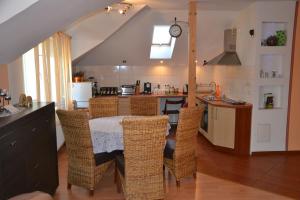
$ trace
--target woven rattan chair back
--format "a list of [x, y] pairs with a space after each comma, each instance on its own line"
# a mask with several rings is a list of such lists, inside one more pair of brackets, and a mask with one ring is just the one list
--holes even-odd
[[68, 190], [73, 185], [81, 186], [90, 190], [90, 193], [92, 196], [96, 185], [102, 178], [109, 167], [113, 161], [109, 161], [97, 166], [95, 162], [92, 143], [91, 135], [89, 127], [89, 112], [81, 110], [70, 111], [58, 110], [57, 113], [59, 119], [61, 123], [65, 139], [68, 157]]
[[175, 172], [177, 177], [183, 177], [191, 174], [192, 173], [196, 172], [196, 154], [195, 156], [197, 136], [200, 120], [203, 114], [204, 108], [194, 107], [196, 108], [182, 108], [180, 111], [177, 129], [176, 134], [176, 143], [174, 155], [174, 162]]
[[149, 97], [137, 96], [133, 96], [135, 97], [130, 97], [130, 103], [131, 113], [132, 115], [143, 116], [153, 116], [157, 115], [157, 105], [158, 99], [155, 97]]
[[118, 97], [114, 96], [112, 97], [107, 97], [91, 98], [89, 101], [89, 110], [91, 118], [107, 117], [116, 116], [118, 115]]
[[126, 199], [164, 199], [163, 172], [163, 151], [165, 144], [165, 140], [167, 128], [168, 118], [167, 116], [156, 116], [154, 117], [125, 118], [122, 122], [124, 133], [124, 146], [125, 168], [125, 187], [123, 188], [125, 193]]

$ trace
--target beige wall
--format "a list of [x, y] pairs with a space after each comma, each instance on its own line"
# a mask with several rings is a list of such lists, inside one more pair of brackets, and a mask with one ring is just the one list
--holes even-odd
[[288, 144], [288, 150], [300, 150], [300, 125], [299, 121], [300, 117], [300, 92], [299, 88], [300, 84], [300, 56], [299, 58], [300, 52], [300, 8], [298, 3], [298, 12], [296, 28], [294, 54], [293, 67], [292, 65], [293, 71], [291, 79], [291, 93], [289, 123]]
[[1, 65], [0, 63], [0, 88], [4, 89], [8, 89], [9, 86], [8, 73], [7, 65]]

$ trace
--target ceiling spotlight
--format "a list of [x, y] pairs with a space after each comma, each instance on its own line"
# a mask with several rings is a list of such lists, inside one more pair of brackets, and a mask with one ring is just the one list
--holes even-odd
[[110, 6], [107, 6], [105, 9], [106, 12], [109, 13], [113, 11], [117, 11], [119, 14], [124, 15], [128, 12], [127, 11], [133, 7], [133, 5], [129, 3], [126, 3], [122, 2], [124, 3], [114, 4]]
[[105, 9], [108, 14], [112, 9], [112, 6], [107, 6]]

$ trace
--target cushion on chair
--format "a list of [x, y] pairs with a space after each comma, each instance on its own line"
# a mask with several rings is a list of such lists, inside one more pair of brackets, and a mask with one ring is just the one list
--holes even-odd
[[125, 175], [125, 166], [124, 155], [119, 155], [117, 156], [116, 157], [116, 161], [117, 167], [120, 172], [124, 177]]
[[173, 155], [175, 150], [176, 142], [174, 139], [167, 139], [166, 145], [164, 151], [164, 157], [169, 159], [173, 159]]
[[117, 150], [109, 153], [106, 152], [102, 153], [94, 154], [94, 158], [96, 163], [96, 166], [100, 165], [106, 162], [110, 161], [114, 159], [116, 155], [122, 154], [123, 151], [121, 150]]
[[23, 194], [10, 198], [9, 200], [53, 200], [53, 198], [48, 194], [41, 192], [37, 191], [35, 192]]

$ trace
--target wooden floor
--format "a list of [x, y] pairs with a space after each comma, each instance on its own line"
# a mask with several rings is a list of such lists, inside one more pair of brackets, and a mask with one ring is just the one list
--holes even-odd
[[[191, 177], [182, 180], [180, 189], [177, 189], [174, 178], [165, 173], [166, 181], [166, 199], [182, 199], [186, 200], [193, 199], [286, 199], [300, 199], [300, 155], [255, 156], [249, 157], [240, 157], [215, 151], [202, 137], [198, 137], [198, 169], [196, 180]], [[64, 148], [59, 155], [59, 168], [60, 184], [54, 197], [57, 200], [85, 200], [83, 199], [111, 200], [124, 199], [123, 195], [117, 193], [116, 188], [113, 182], [113, 166], [106, 174], [103, 180], [98, 184], [93, 197], [90, 197], [87, 190], [79, 187], [73, 186], [71, 191], [67, 191], [67, 155]]]

